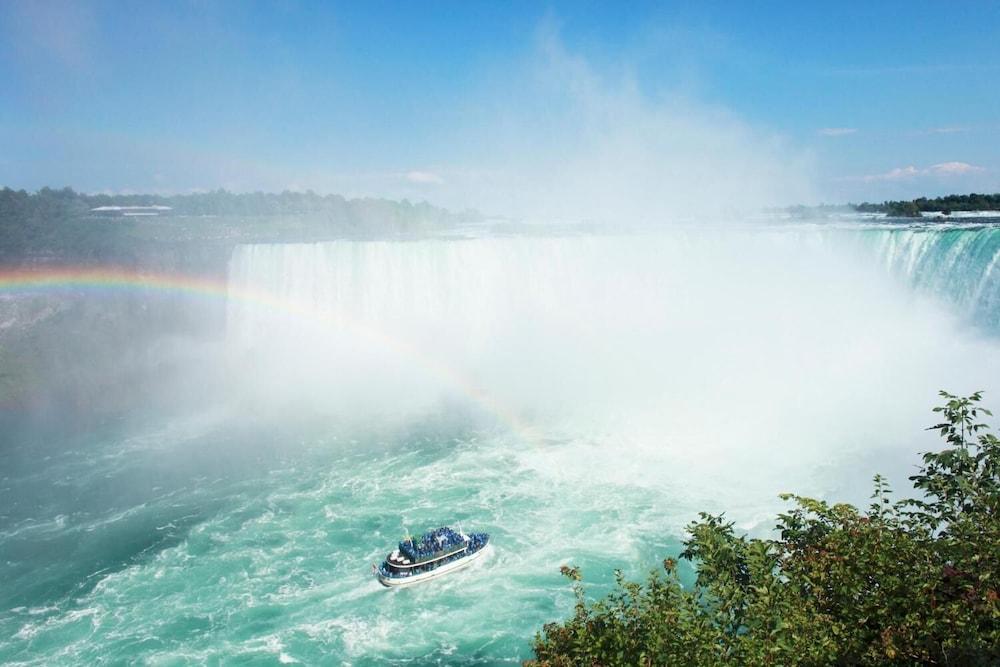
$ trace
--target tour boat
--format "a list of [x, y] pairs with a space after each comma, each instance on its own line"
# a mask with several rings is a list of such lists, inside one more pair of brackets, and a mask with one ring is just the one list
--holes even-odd
[[482, 555], [489, 541], [489, 535], [485, 533], [466, 534], [460, 531], [455, 531], [448, 527], [441, 527], [426, 533], [418, 539], [412, 538], [399, 542], [398, 548], [388, 555], [380, 566], [373, 565], [373, 572], [382, 585], [388, 587], [407, 586], [432, 579], [465, 567]]

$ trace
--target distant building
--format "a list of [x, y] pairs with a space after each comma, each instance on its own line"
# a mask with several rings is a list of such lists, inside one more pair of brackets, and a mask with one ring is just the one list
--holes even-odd
[[116, 217], [155, 216], [171, 211], [172, 207], [160, 205], [152, 205], [148, 206], [102, 206], [91, 209], [91, 212], [100, 215]]

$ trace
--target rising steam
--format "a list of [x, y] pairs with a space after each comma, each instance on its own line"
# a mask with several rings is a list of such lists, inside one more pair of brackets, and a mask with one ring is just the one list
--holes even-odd
[[549, 21], [539, 29], [533, 57], [498, 89], [486, 108], [469, 112], [476, 125], [461, 138], [482, 148], [469, 158], [478, 166], [443, 172], [448, 184], [430, 193], [490, 212], [520, 216], [533, 220], [579, 220], [623, 224], [660, 223], [681, 218], [731, 218], [769, 206], [813, 200], [810, 159], [777, 134], [757, 130], [723, 107], [707, 104], [682, 91], [647, 91], [627, 61], [600, 70], [585, 57], [567, 48]]

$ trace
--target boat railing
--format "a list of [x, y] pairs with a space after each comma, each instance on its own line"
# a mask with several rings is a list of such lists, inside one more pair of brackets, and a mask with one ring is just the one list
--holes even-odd
[[[415, 555], [416, 550], [411, 551], [412, 543], [400, 543], [399, 549], [391, 554], [377, 569], [379, 574], [387, 578], [403, 578], [423, 573], [425, 567], [432, 570], [447, 562], [459, 559], [478, 551], [488, 543], [489, 535], [485, 533], [476, 533], [469, 535], [455, 533], [449, 529], [439, 529], [424, 536], [420, 543], [423, 548], [418, 552], [422, 557], [416, 560], [411, 560], [411, 554]], [[442, 548], [433, 551], [429, 548], [431, 543], [427, 538], [433, 538], [443, 534], [446, 538], [439, 543]], [[452, 535], [458, 537], [460, 542], [446, 545]]]

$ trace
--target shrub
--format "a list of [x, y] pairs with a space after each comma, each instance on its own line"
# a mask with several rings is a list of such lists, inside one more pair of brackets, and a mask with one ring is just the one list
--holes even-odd
[[793, 495], [782, 495], [793, 507], [778, 517], [775, 539], [752, 539], [736, 534], [724, 517], [704, 514], [690, 525], [682, 557], [697, 565], [697, 577], [692, 589], [682, 587], [673, 560], [664, 560], [664, 572], [652, 572], [644, 583], [628, 582], [617, 572], [617, 587], [607, 598], [588, 604], [579, 569], [565, 566], [562, 572], [572, 580], [577, 602], [573, 616], [564, 622], [547, 624], [534, 640], [535, 666], [588, 665], [709, 665], [1000, 664], [1000, 442], [978, 419], [989, 412], [980, 406], [981, 392], [963, 398], [940, 392], [946, 403], [935, 410], [943, 419], [931, 428], [939, 431], [948, 445], [941, 451], [924, 454], [918, 473], [910, 478], [922, 497], [893, 502], [887, 482], [876, 474], [872, 502], [867, 510]]

